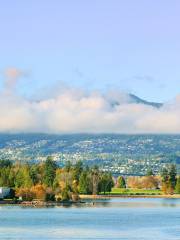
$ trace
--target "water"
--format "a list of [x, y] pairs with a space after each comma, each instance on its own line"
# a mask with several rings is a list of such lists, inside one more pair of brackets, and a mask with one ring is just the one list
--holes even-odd
[[20, 240], [35, 240], [74, 239], [110, 239], [133, 240], [180, 240], [180, 199], [127, 199], [115, 198], [108, 200], [97, 200], [93, 205], [92, 202], [79, 206], [64, 207], [42, 208], [36, 208], [12, 206], [0, 206], [0, 239], [7, 240], [13, 239]]

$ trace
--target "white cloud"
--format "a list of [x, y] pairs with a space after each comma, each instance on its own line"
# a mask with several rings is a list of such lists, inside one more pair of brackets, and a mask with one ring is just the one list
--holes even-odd
[[[22, 76], [22, 72], [18, 70], [12, 70], [7, 72], [7, 78], [5, 87], [6, 89], [0, 93], [0, 132], [37, 132], [60, 133], [67, 133], [84, 132], [95, 133], [99, 132], [114, 133], [180, 133], [180, 97], [178, 96], [171, 102], [165, 104], [162, 108], [158, 109], [147, 105], [131, 103], [128, 95], [116, 91], [103, 94], [96, 92], [87, 93], [81, 90], [64, 88], [57, 94], [53, 97], [37, 101], [31, 101], [17, 95], [12, 89], [14, 89], [18, 78]], [[119, 102], [119, 105], [113, 104]]]

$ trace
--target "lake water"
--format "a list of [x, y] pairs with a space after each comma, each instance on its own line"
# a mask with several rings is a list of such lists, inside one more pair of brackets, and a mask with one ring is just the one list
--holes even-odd
[[20, 240], [34, 240], [75, 239], [110, 239], [133, 240], [180, 240], [180, 199], [128, 199], [115, 198], [108, 200], [98, 200], [93, 204], [90, 202], [79, 206], [63, 207], [41, 208], [36, 208], [12, 206], [0, 206], [0, 239], [7, 240], [13, 239]]

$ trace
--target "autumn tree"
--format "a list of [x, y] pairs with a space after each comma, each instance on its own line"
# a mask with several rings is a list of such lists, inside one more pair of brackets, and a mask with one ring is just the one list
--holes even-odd
[[142, 188], [141, 181], [140, 182], [140, 177], [130, 176], [132, 177], [128, 177], [127, 182], [128, 187], [131, 188], [136, 188], [134, 189], [138, 188], [136, 189]]
[[154, 176], [150, 175], [151, 176], [145, 176], [141, 178], [141, 185], [143, 189], [157, 189], [159, 184], [159, 183], [158, 179]]
[[43, 200], [47, 199], [46, 198], [46, 191], [45, 187], [41, 184], [38, 184], [34, 186], [31, 188], [31, 191], [33, 194], [34, 199]]

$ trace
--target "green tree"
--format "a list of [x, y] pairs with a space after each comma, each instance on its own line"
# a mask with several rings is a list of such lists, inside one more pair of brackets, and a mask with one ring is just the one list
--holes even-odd
[[43, 182], [46, 186], [51, 187], [53, 186], [53, 183], [55, 178], [56, 168], [57, 168], [56, 164], [53, 160], [52, 157], [47, 157], [47, 158], [44, 165], [44, 175]]
[[180, 194], [180, 175], [177, 179], [175, 188], [175, 192], [178, 194]]
[[162, 173], [161, 171], [162, 183], [162, 188], [163, 192], [167, 193], [168, 194], [173, 194], [174, 190], [175, 190], [176, 182], [176, 174], [177, 176], [176, 170], [176, 166], [173, 164], [169, 166], [167, 170], [167, 168], [163, 168]]
[[109, 173], [102, 173], [100, 177], [99, 186], [99, 191], [104, 193], [105, 194], [107, 192], [111, 192], [112, 187], [114, 186], [114, 182], [112, 178], [112, 175]]
[[83, 194], [88, 194], [90, 193], [89, 186], [89, 182], [88, 173], [87, 171], [83, 171], [80, 176], [79, 183], [79, 192]]
[[146, 176], [153, 176], [154, 175], [153, 172], [152, 168], [148, 168], [147, 173], [146, 171]]
[[28, 165], [20, 165], [20, 167], [18, 171], [17, 172], [15, 179], [15, 187], [18, 188], [22, 187], [24, 188], [28, 188], [32, 187], [33, 183], [31, 178], [30, 175], [30, 169]]
[[10, 168], [8, 167], [4, 167], [0, 169], [0, 186], [7, 187], [9, 187], [10, 183], [9, 182], [9, 178]]
[[169, 170], [169, 174], [168, 172], [169, 176], [169, 182], [170, 186], [174, 191], [176, 184], [176, 177], [177, 173], [176, 169], [176, 165], [172, 164], [171, 166], [170, 164]]
[[126, 188], [126, 184], [125, 180], [123, 176], [119, 176], [117, 180], [117, 187], [120, 188]]
[[39, 170], [39, 166], [35, 164], [33, 164], [30, 168], [30, 176], [32, 180], [34, 186], [35, 185], [39, 182], [39, 174], [40, 176]]
[[162, 191], [167, 194], [169, 191], [169, 180], [168, 169], [166, 167], [162, 167], [164, 168], [161, 170], [162, 185]]
[[1, 161], [0, 159], [0, 168], [7, 167], [11, 167], [12, 166], [12, 162], [10, 160], [6, 160], [2, 159]]
[[161, 176], [162, 180], [163, 183], [167, 183], [168, 181], [168, 169], [165, 167], [164, 167], [161, 172]]
[[75, 165], [73, 169], [73, 179], [77, 181], [78, 183], [79, 181], [79, 180], [81, 173], [83, 170], [83, 165], [82, 161], [78, 161]]
[[72, 168], [72, 165], [70, 161], [67, 161], [64, 168], [66, 170], [64, 171], [70, 172]]
[[62, 200], [65, 201], [69, 201], [70, 199], [71, 190], [69, 186], [66, 186], [62, 191], [61, 196], [62, 194]]

